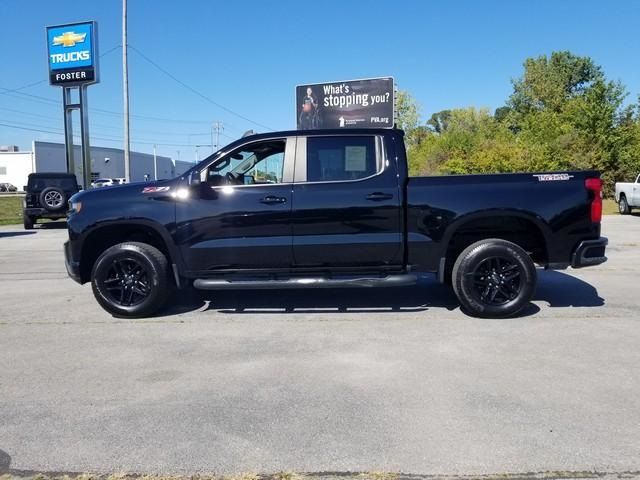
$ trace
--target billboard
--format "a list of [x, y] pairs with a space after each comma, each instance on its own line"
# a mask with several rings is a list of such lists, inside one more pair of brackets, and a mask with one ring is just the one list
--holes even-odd
[[298, 129], [364, 128], [371, 127], [393, 128], [394, 122], [394, 79], [390, 77], [300, 85], [296, 87], [296, 120]]
[[98, 58], [96, 34], [97, 27], [95, 21], [46, 27], [49, 74], [50, 84], [69, 86], [95, 83], [99, 82], [98, 73]]

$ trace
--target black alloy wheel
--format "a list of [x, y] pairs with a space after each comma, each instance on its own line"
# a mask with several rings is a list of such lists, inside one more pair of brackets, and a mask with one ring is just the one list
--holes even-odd
[[519, 246], [503, 239], [485, 239], [477, 242], [467, 247], [458, 257], [453, 267], [452, 276], [453, 289], [461, 304], [462, 310], [473, 316], [481, 317], [498, 318], [513, 316], [529, 304], [535, 292], [537, 280], [537, 273], [532, 258]]
[[162, 308], [170, 296], [174, 286], [170, 278], [167, 257], [154, 246], [138, 242], [125, 242], [113, 246], [104, 251], [98, 258], [94, 264], [91, 276], [92, 287], [95, 298], [102, 307], [110, 313], [118, 317], [138, 318], [152, 315]]
[[150, 280], [149, 273], [144, 265], [134, 257], [127, 257], [119, 259], [114, 259], [105, 278], [101, 280], [103, 288], [112, 302], [120, 306], [129, 307], [137, 305], [144, 301], [150, 294], [152, 286]]
[[521, 276], [519, 266], [513, 261], [508, 258], [495, 257], [491, 257], [484, 260], [478, 264], [472, 274], [474, 278], [474, 283], [479, 300], [488, 305], [503, 305], [513, 300], [517, 297], [521, 287]]

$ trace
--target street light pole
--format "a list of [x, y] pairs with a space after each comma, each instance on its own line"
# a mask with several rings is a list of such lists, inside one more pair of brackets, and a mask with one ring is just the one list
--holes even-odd
[[157, 159], [156, 150], [156, 146], [154, 143], [153, 147], [153, 151], [154, 169], [154, 180], [158, 180], [157, 171]]
[[122, 25], [123, 77], [124, 120], [124, 158], [125, 178], [127, 183], [131, 182], [130, 167], [130, 140], [129, 117], [129, 100], [128, 77], [128, 59], [127, 55], [128, 51], [127, 34], [127, 0], [123, 0], [122, 7]]
[[[219, 150], [219, 144], [220, 130], [224, 130], [223, 123], [224, 122], [218, 121], [217, 121], [212, 124], [211, 135], [212, 153], [214, 153], [218, 148]], [[215, 144], [213, 134], [215, 129]]]

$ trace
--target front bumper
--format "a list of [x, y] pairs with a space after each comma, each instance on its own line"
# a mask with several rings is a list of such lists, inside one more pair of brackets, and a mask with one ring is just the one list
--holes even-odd
[[80, 269], [80, 262], [74, 260], [72, 254], [71, 245], [69, 241], [64, 243], [65, 265], [68, 274], [72, 279], [78, 283], [82, 283]]
[[609, 240], [605, 237], [601, 237], [593, 240], [587, 240], [580, 242], [571, 257], [571, 266], [574, 268], [579, 268], [598, 265], [607, 261], [607, 257], [605, 255], [605, 250]]

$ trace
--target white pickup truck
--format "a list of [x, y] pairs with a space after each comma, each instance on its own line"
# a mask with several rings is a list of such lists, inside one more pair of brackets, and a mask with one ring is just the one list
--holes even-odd
[[629, 214], [633, 208], [640, 207], [640, 175], [638, 175], [636, 179], [635, 183], [615, 183], [615, 199], [618, 204], [620, 214]]

